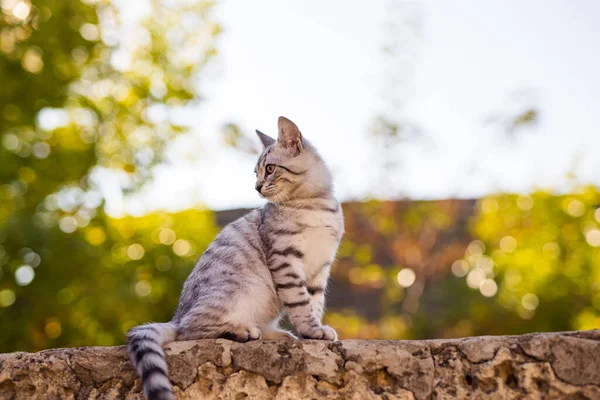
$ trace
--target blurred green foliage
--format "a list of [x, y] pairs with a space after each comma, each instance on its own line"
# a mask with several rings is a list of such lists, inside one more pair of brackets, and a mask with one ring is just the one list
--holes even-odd
[[489, 196], [477, 201], [453, 200], [430, 202], [377, 202], [346, 204], [345, 213], [348, 228], [339, 253], [339, 262], [334, 270], [334, 283], [337, 292], [345, 292], [345, 300], [336, 298], [325, 319], [337, 329], [342, 338], [358, 337], [387, 339], [410, 338], [414, 339], [497, 334], [518, 334], [539, 331], [557, 331], [600, 328], [600, 189], [590, 186], [561, 196], [540, 190], [527, 195], [504, 194]]
[[142, 320], [168, 319], [177, 302], [177, 293], [195, 258], [215, 234], [215, 226], [209, 211], [190, 211], [176, 215], [153, 214], [138, 218], [110, 219], [103, 212], [103, 200], [97, 188], [97, 171], [104, 170], [121, 177], [123, 191], [135, 189], [149, 179], [152, 166], [163, 160], [167, 143], [187, 129], [172, 118], [172, 112], [198, 98], [196, 86], [199, 72], [215, 53], [214, 39], [221, 28], [210, 19], [210, 1], [163, 2], [155, 0], [147, 2], [146, 16], [135, 23], [120, 24], [119, 9], [107, 1], [83, 0], [3, 0], [0, 18], [0, 325], [7, 328], [0, 337], [0, 351], [38, 349], [55, 346], [121, 343], [125, 329]]
[[504, 309], [516, 313], [525, 321], [523, 330], [547, 331], [600, 328], [600, 191], [594, 187], [586, 187], [576, 192], [565, 195], [554, 195], [544, 192], [537, 192], [530, 195], [509, 195], [486, 198], [479, 203], [478, 216], [473, 225], [474, 234], [481, 240], [472, 246], [464, 258], [471, 268], [466, 278], [476, 284], [483, 275], [498, 282], [497, 303]]

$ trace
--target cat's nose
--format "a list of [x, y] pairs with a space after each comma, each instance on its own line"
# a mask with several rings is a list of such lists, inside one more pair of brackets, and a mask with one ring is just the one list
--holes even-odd
[[263, 186], [263, 184], [256, 184], [255, 188], [260, 194], [261, 192], [261, 190]]

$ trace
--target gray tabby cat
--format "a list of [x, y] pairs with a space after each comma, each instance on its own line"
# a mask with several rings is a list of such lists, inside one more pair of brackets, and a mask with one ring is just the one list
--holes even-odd
[[261, 209], [255, 210], [225, 227], [203, 254], [185, 283], [175, 315], [171, 322], [146, 324], [132, 329], [128, 334], [128, 350], [132, 361], [141, 377], [147, 399], [174, 399], [162, 345], [171, 341], [209, 338], [227, 338], [241, 342], [259, 339], [295, 339], [294, 334], [277, 328], [283, 310], [287, 314], [298, 335], [311, 339], [336, 340], [337, 335], [333, 328], [321, 324], [329, 271], [344, 230], [342, 210], [333, 193], [332, 177], [326, 165], [310, 142], [303, 138], [297, 125], [282, 116], [278, 121], [278, 140], [257, 131], [264, 149], [256, 165], [256, 191], [269, 202]]

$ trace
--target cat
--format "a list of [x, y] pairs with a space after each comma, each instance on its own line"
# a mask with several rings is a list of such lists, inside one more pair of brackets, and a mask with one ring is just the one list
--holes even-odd
[[263, 149], [255, 168], [256, 178], [255, 190], [268, 201], [264, 207], [254, 210], [225, 227], [202, 255], [184, 284], [179, 303], [172, 321], [165, 323], [153, 323], [136, 327], [128, 332], [128, 350], [131, 360], [141, 377], [146, 399], [174, 399], [162, 345], [173, 341], [209, 338], [226, 338], [241, 342], [260, 339], [296, 339], [295, 335], [277, 327], [284, 311], [300, 337], [309, 339], [338, 340], [334, 329], [321, 323], [325, 302], [325, 293], [331, 265], [344, 231], [342, 208], [333, 195], [332, 176], [325, 163], [311, 143], [303, 137], [296, 124], [284, 117], [279, 117], [277, 141], [257, 130]]

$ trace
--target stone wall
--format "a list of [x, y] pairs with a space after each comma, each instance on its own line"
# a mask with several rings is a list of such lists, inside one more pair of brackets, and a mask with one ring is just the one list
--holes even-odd
[[[172, 343], [166, 347], [171, 379], [179, 399], [448, 399], [453, 398], [547, 399], [600, 399], [600, 330], [593, 331], [535, 334], [521, 336], [485, 337], [445, 340], [403, 341], [381, 341], [347, 340], [339, 342], [305, 341], [259, 341], [241, 344], [223, 340], [209, 340]], [[36, 353], [0, 354], [0, 399], [142, 399], [139, 380], [129, 361], [124, 347], [89, 347], [49, 350]]]

